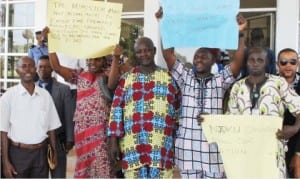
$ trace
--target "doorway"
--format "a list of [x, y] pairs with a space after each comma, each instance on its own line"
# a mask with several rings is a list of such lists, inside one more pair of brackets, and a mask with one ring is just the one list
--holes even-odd
[[264, 46], [273, 50], [275, 49], [275, 21], [276, 23], [275, 15], [275, 11], [270, 11], [268, 12], [244, 12], [242, 13], [245, 18], [247, 19], [248, 23], [248, 27], [245, 32], [246, 44], [246, 46], [250, 46], [250, 41], [251, 33], [253, 30], [254, 29], [261, 29], [263, 34], [264, 40]]

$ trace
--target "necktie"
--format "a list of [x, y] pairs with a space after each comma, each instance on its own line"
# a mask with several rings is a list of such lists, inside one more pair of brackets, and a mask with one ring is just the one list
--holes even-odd
[[42, 88], [46, 89], [47, 83], [41, 83]]

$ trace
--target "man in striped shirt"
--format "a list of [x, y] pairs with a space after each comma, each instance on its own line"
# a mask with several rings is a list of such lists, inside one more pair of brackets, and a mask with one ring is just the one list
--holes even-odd
[[[182, 109], [179, 121], [179, 134], [175, 144], [175, 162], [181, 171], [181, 178], [224, 178], [226, 177], [222, 160], [216, 144], [209, 144], [203, 134], [202, 127], [197, 124], [197, 117], [202, 114], [223, 114], [222, 103], [225, 92], [236, 79], [240, 72], [243, 62], [245, 45], [243, 36], [241, 32], [245, 29], [247, 22], [240, 14], [237, 18], [240, 33], [239, 37], [239, 45], [232, 62], [221, 72], [215, 75], [211, 74], [211, 68], [215, 61], [211, 49], [207, 48], [200, 48], [195, 52], [192, 69], [186, 68], [180, 61], [176, 60], [174, 53], [174, 48], [164, 50], [163, 53], [165, 60], [172, 76], [177, 83], [181, 91], [182, 97]], [[162, 17], [162, 9], [155, 14], [157, 18]]]

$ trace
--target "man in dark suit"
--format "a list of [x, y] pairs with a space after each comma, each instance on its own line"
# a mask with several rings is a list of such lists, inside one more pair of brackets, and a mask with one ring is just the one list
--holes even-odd
[[73, 101], [72, 101], [70, 88], [68, 86], [58, 82], [51, 76], [53, 70], [52, 69], [49, 60], [49, 58], [46, 54], [45, 56], [41, 56], [37, 64], [37, 72], [40, 80], [36, 82], [38, 86], [45, 88], [51, 95], [55, 104], [57, 111], [59, 115], [62, 126], [55, 131], [57, 144], [56, 146], [58, 155], [58, 163], [57, 167], [53, 170], [51, 170], [51, 178], [66, 178], [66, 155], [70, 149], [72, 149], [74, 142], [74, 129], [73, 116], [74, 110]]

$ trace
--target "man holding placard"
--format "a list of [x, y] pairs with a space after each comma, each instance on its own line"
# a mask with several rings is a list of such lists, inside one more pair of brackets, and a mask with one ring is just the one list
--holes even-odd
[[[224, 70], [215, 75], [211, 74], [211, 68], [215, 61], [212, 52], [210, 48], [199, 48], [195, 53], [193, 61], [193, 68], [191, 69], [186, 68], [176, 57], [174, 54], [174, 48], [164, 50], [163, 53], [166, 62], [172, 76], [176, 81], [182, 93], [182, 111], [179, 128], [179, 135], [176, 140], [175, 147], [175, 161], [181, 172], [181, 177], [186, 178], [222, 178], [226, 177], [222, 160], [218, 148], [216, 144], [208, 144], [201, 127], [197, 123], [197, 119], [199, 115], [207, 113], [212, 114], [223, 114], [222, 105], [222, 101], [226, 90], [236, 79], [240, 72], [242, 66], [244, 55], [244, 50], [245, 46], [242, 32], [245, 28], [247, 24], [246, 20], [241, 15], [237, 15], [237, 20], [240, 32], [238, 48], [230, 65], [226, 66]], [[157, 12], [156, 17], [158, 18], [162, 17], [162, 8]]]
[[[284, 126], [283, 130], [276, 135], [280, 138], [288, 139], [299, 131], [300, 127], [300, 97], [288, 84], [284, 78], [268, 74], [267, 74], [265, 69], [268, 62], [267, 53], [265, 49], [257, 47], [252, 47], [249, 51], [247, 59], [247, 67], [249, 72], [248, 76], [235, 83], [232, 88], [228, 104], [228, 114], [237, 114], [241, 115], [245, 114], [252, 115], [267, 115], [283, 117], [285, 109], [288, 109], [290, 113], [297, 117], [294, 125]], [[277, 159], [278, 161], [277, 166], [280, 171], [280, 178], [286, 178], [286, 173], [284, 148], [286, 144], [282, 141], [279, 145], [280, 149], [277, 155]]]

